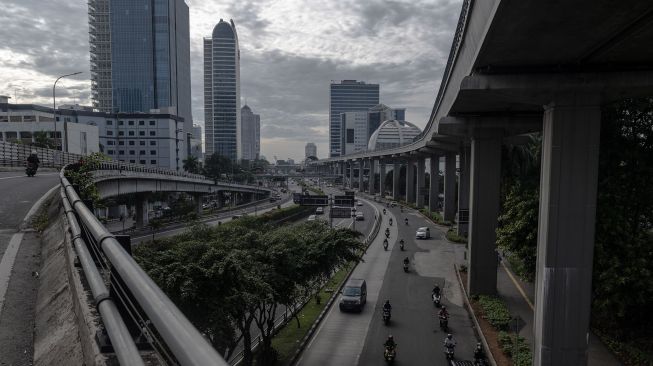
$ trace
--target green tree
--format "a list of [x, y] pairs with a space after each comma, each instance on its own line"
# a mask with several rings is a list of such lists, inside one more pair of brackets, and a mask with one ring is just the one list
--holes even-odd
[[183, 159], [183, 169], [188, 172], [195, 174], [200, 174], [201, 170], [198, 158], [194, 156], [188, 156], [187, 159]]
[[235, 173], [236, 168], [234, 163], [228, 158], [216, 153], [211, 155], [206, 158], [203, 169], [205, 175], [214, 179], [215, 180], [222, 179], [224, 175], [228, 179], [232, 177]]
[[50, 139], [45, 131], [38, 131], [34, 133], [34, 141], [33, 146], [39, 147], [42, 148], [52, 149], [56, 147], [54, 140]]

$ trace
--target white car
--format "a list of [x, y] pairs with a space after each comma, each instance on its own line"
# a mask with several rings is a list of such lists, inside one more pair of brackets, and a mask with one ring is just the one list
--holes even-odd
[[319, 214], [323, 214], [324, 212], [324, 211], [323, 207], [317, 207], [316, 210], [316, 212], [314, 213]]
[[358, 221], [363, 221], [364, 219], [364, 217], [363, 212], [359, 211], [357, 213], [356, 211], [355, 219]]
[[316, 219], [316, 215], [310, 215], [307, 220], [308, 221], [315, 221]]
[[356, 202], [357, 206], [363, 206], [362, 200], [361, 202], [360, 200]]
[[397, 206], [397, 202], [396, 201], [392, 201], [390, 204], [391, 207], [395, 207]]
[[426, 239], [430, 238], [430, 229], [427, 227], [421, 227], [417, 229], [416, 234], [416, 239]]

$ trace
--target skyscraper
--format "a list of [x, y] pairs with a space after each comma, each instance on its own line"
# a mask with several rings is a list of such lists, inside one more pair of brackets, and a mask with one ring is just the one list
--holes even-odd
[[305, 147], [305, 158], [313, 157], [317, 157], [317, 148], [315, 144], [313, 143], [307, 143]]
[[254, 114], [249, 106], [246, 105], [241, 108], [241, 130], [242, 160], [255, 160], [259, 159], [260, 149], [260, 115]]
[[233, 20], [228, 23], [220, 19], [219, 23], [213, 28], [212, 38], [204, 38], [204, 76], [205, 120], [205, 143], [207, 155], [217, 153], [233, 160], [242, 159], [240, 103], [240, 56], [237, 33]]
[[367, 84], [363, 81], [349, 80], [343, 80], [339, 83], [332, 80], [330, 87], [329, 130], [329, 157], [340, 156], [342, 153], [341, 145], [342, 141], [341, 130], [341, 113], [359, 111], [366, 111], [379, 103], [379, 84]]
[[192, 125], [191, 104], [189, 10], [184, 0], [88, 0], [92, 93], [94, 107], [104, 112], [149, 112], [153, 109], [159, 109], [184, 118], [184, 136], [180, 136], [181, 142], [186, 143], [186, 134], [191, 133]]

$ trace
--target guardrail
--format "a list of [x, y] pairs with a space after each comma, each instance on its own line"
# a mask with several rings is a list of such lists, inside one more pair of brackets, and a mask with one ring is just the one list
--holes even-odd
[[[93, 297], [117, 356], [122, 365], [142, 365], [143, 362], [134, 345], [134, 341], [125, 324], [130, 321], [137, 324], [144, 337], [165, 363], [171, 364], [192, 365], [228, 365], [218, 353], [136, 262], [120, 243], [97, 219], [82, 200], [66, 177], [65, 168], [60, 171], [61, 192], [67, 217], [70, 223], [74, 244], [86, 277], [89, 281]], [[108, 291], [102, 276], [103, 272], [110, 273], [112, 292]], [[130, 314], [128, 319], [124, 319], [117, 310], [117, 304]]]
[[57, 150], [42, 148], [24, 144], [19, 144], [0, 141], [0, 166], [4, 166], [21, 167], [26, 165], [27, 158], [31, 153], [32, 151], [36, 151], [42, 167], [60, 167], [77, 162], [80, 158], [84, 157], [82, 155], [67, 153]]

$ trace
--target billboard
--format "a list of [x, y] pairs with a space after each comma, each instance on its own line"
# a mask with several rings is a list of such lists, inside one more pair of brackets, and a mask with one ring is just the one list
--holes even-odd
[[351, 208], [349, 207], [331, 207], [330, 212], [331, 218], [350, 218], [351, 216]]

